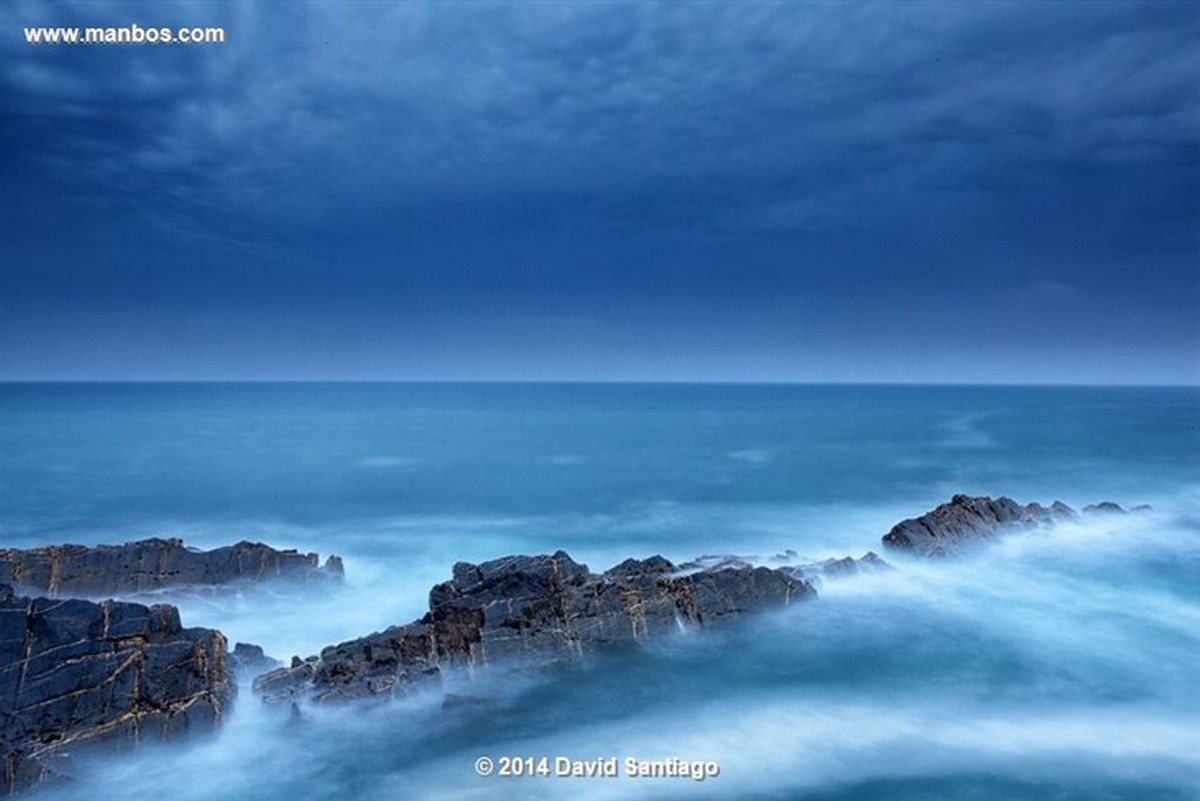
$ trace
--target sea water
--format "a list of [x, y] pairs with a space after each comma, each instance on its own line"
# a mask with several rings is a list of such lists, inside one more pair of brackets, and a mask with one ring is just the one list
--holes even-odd
[[[346, 586], [327, 593], [267, 588], [226, 598], [179, 598], [185, 624], [216, 627], [283, 660], [421, 616], [431, 584], [448, 579], [452, 563], [563, 549], [598, 572], [629, 556], [733, 554], [764, 560], [788, 548], [811, 560], [881, 549], [879, 539], [893, 524], [965, 492], [1040, 502], [1150, 504], [1153, 512], [1087, 518], [1051, 529], [1019, 533], [959, 560], [921, 563], [883, 552], [898, 570], [824, 582], [819, 600], [660, 640], [556, 670], [493, 669], [447, 679], [446, 690], [470, 700], [443, 709], [444, 693], [433, 691], [393, 702], [307, 710], [300, 720], [258, 703], [246, 685], [218, 735], [81, 760], [77, 781], [37, 792], [36, 799], [156, 798], [191, 799], [695, 798], [732, 799], [1200, 799], [1200, 395], [1195, 388], [1122, 388], [416, 384], [11, 384], [0, 387], [0, 545], [124, 542], [156, 534], [207, 548], [247, 539], [345, 557]], [[694, 778], [479, 776], [479, 758], [581, 761], [680, 760], [717, 764], [719, 775]]]

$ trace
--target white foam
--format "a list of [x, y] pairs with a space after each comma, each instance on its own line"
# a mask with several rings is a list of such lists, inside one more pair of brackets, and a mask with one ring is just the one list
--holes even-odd
[[356, 462], [359, 466], [374, 468], [385, 468], [412, 467], [417, 463], [415, 459], [402, 456], [379, 455], [360, 458]]

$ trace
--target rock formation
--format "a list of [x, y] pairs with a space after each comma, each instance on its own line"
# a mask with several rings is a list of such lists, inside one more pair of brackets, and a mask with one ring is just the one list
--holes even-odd
[[235, 691], [227, 663], [227, 644], [221, 632], [201, 628], [183, 629], [176, 607], [107, 601], [61, 600], [17, 596], [10, 584], [0, 584], [0, 768], [0, 792], [12, 792], [54, 776], [73, 750], [92, 742], [129, 742], [167, 737], [216, 726]]
[[1048, 509], [1035, 502], [1024, 507], [1009, 498], [971, 497], [959, 494], [950, 501], [919, 517], [905, 520], [893, 527], [882, 539], [885, 546], [927, 557], [940, 557], [952, 554], [995, 537], [1014, 527], [1027, 527], [1075, 518], [1074, 510], [1057, 500]]
[[[511, 556], [479, 564], [457, 563], [451, 580], [431, 588], [428, 613], [417, 621], [326, 648], [319, 654], [280, 668], [255, 645], [239, 644], [232, 658], [220, 631], [182, 628], [175, 606], [20, 597], [12, 584], [36, 587], [51, 595], [151, 592], [175, 587], [220, 586], [275, 577], [319, 583], [342, 578], [341, 562], [245, 542], [207, 552], [187, 549], [179, 539], [152, 539], [119, 546], [62, 546], [0, 552], [0, 792], [22, 788], [56, 774], [55, 766], [85, 743], [165, 737], [218, 724], [234, 693], [232, 671], [255, 675], [254, 690], [269, 701], [330, 701], [404, 694], [455, 667], [473, 668], [499, 662], [538, 665], [574, 659], [582, 654], [817, 597], [814, 583], [848, 574], [892, 568], [875, 555], [798, 564], [794, 551], [772, 557], [770, 569], [738, 557], [709, 555], [677, 566], [661, 556], [627, 560], [598, 575], [563, 552], [538, 556]], [[924, 515], [898, 523], [883, 539], [886, 546], [928, 557], [952, 554], [1011, 530], [1076, 517], [1065, 504], [1023, 506], [1009, 499], [958, 495]], [[1122, 512], [1116, 504], [1104, 503], [1084, 510], [1102, 514]]]
[[736, 564], [682, 572], [662, 556], [626, 560], [603, 574], [594, 574], [560, 550], [552, 555], [508, 557], [479, 564], [457, 563], [451, 581], [436, 585], [430, 592], [429, 612], [419, 621], [326, 648], [320, 654], [258, 677], [254, 689], [271, 702], [307, 697], [320, 701], [401, 694], [437, 676], [448, 666], [475, 666], [509, 660], [535, 664], [566, 660], [591, 650], [638, 641], [687, 626], [705, 626], [760, 609], [776, 607], [817, 596], [811, 584], [787, 570]]
[[77, 595], [98, 596], [147, 592], [168, 588], [230, 585], [237, 582], [279, 578], [306, 582], [340, 580], [344, 574], [340, 557], [330, 556], [322, 567], [316, 553], [301, 554], [294, 550], [278, 550], [261, 543], [242, 542], [208, 551], [189, 548], [179, 539], [153, 538], [117, 546], [103, 545], [91, 547], [80, 545], [47, 546], [27, 550], [11, 549], [0, 550], [0, 580], [54, 597]]
[[282, 663], [278, 660], [266, 655], [262, 647], [248, 643], [238, 642], [230, 653], [229, 663], [231, 671], [241, 676], [252, 677], [280, 667]]

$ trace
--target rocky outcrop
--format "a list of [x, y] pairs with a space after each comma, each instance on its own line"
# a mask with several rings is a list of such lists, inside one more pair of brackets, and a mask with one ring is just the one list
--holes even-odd
[[446, 667], [474, 667], [499, 662], [545, 663], [572, 659], [588, 651], [636, 642], [689, 626], [706, 626], [758, 610], [816, 597], [812, 584], [788, 571], [740, 564], [683, 571], [661, 556], [625, 561], [602, 574], [595, 574], [561, 551], [551, 555], [509, 557], [479, 564], [456, 563], [452, 580], [435, 586], [430, 592], [429, 611], [421, 620], [324, 649], [320, 654], [256, 678], [254, 688], [269, 701], [284, 701], [307, 697], [319, 701], [399, 695], [438, 677]]
[[1076, 517], [1074, 511], [1063, 503], [1055, 501], [1049, 508], [1036, 503], [1023, 506], [1009, 498], [971, 497], [959, 494], [950, 501], [919, 517], [905, 520], [893, 527], [882, 539], [884, 545], [897, 550], [908, 551], [923, 557], [939, 557], [949, 555], [991, 539], [1015, 527], [1030, 527]]
[[814, 565], [799, 567], [800, 575], [807, 578], [836, 578], [864, 573], [868, 573], [893, 570], [894, 568], [873, 552], [868, 552], [858, 559], [847, 556], [839, 559], [827, 559]]
[[[1097, 504], [1087, 505], [1082, 508], [1085, 515], [1102, 515], [1111, 514], [1122, 515], [1128, 513], [1121, 506], [1113, 502], [1105, 501]], [[1129, 511], [1140, 512], [1151, 511], [1151, 508], [1147, 505], [1139, 505]]]
[[242, 542], [208, 551], [186, 547], [181, 539], [153, 538], [117, 546], [103, 545], [91, 547], [80, 545], [47, 546], [27, 550], [11, 549], [0, 550], [0, 582], [10, 583], [55, 597], [78, 595], [88, 596], [125, 595], [171, 588], [220, 586], [241, 582], [284, 579], [306, 582], [337, 581], [344, 576], [340, 557], [330, 556], [322, 566], [316, 553], [302, 554], [294, 550], [278, 550], [261, 543]]
[[177, 609], [172, 606], [23, 597], [15, 594], [11, 585], [0, 584], [0, 791], [9, 793], [62, 773], [71, 753], [86, 744], [168, 738], [188, 732], [211, 729], [219, 722], [235, 691], [228, 667], [226, 639], [219, 631], [182, 627]]
[[229, 663], [233, 673], [247, 677], [253, 677], [280, 667], [282, 663], [278, 660], [266, 655], [262, 647], [247, 643], [237, 642], [230, 654]]
[[[873, 552], [868, 552], [858, 559], [848, 556], [840, 558], [831, 558], [820, 561], [803, 561], [795, 551], [790, 550], [772, 557], [768, 561], [779, 570], [795, 578], [819, 585], [823, 579], [891, 570], [895, 569]], [[725, 555], [705, 555], [679, 565], [674, 569], [681, 574], [696, 571], [754, 567], [761, 561], [757, 558]]]

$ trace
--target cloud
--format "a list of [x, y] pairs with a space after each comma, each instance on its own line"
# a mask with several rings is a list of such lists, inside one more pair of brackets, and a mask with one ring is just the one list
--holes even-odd
[[[8, 3], [0, 73], [0, 167], [25, 203], [0, 219], [16, 256], [3, 293], [34, 322], [100, 305], [151, 307], [164, 315], [128, 324], [172, 331], [151, 341], [181, 341], [185, 321], [285, 309], [255, 340], [285, 346], [277, 332], [309, 331], [317, 309], [335, 338], [361, 325], [386, 329], [378, 341], [408, 340], [407, 332], [469, 328], [524, 354], [529, 342], [581, 343], [590, 352], [678, 354], [716, 344], [738, 354], [787, 354], [853, 340], [874, 355], [892, 348], [891, 331], [945, 340], [929, 320], [964, 325], [962, 347], [1001, 338], [1017, 349], [1065, 330], [1097, 343], [1173, 330], [1169, 351], [1187, 356], [1178, 332], [1194, 322], [1200, 109], [1193, 43], [1200, 21], [1192, 4], [1048, 4], [1031, 13], [1027, 3], [676, 4], [672, 3], [301, 3], [287, 9], [262, 1], [136, 5], [109, 2]], [[181, 48], [55, 48], [27, 46], [19, 33], [25, 25], [223, 25], [230, 39], [225, 46]], [[1087, 302], [1070, 303], [1051, 287], [1087, 287]]]
[[[1119, 164], [1193, 146], [1200, 131], [1192, 97], [1197, 83], [1187, 30], [1188, 9], [1142, 16], [1134, 6], [1106, 5], [1085, 13], [1048, 7], [1032, 20], [1024, 4], [990, 4], [982, 10], [940, 6], [762, 4], [681, 9], [669, 4], [473, 5], [470, 10], [418, 3], [394, 6], [305, 3], [282, 16], [266, 3], [173, 5], [145, 22], [203, 19], [229, 27], [230, 44], [219, 48], [126, 48], [63, 53], [63, 49], [18, 47], [4, 70], [5, 93], [17, 109], [15, 122], [35, 129], [67, 122], [66, 135], [24, 140], [24, 156], [61, 163], [63, 173], [105, 184], [120, 178], [133, 190], [173, 186], [180, 203], [232, 204], [252, 214], [326, 214], [366, 193], [393, 206], [441, 198], [458, 203], [505, 194], [629, 192], [654, 187], [681, 194], [701, 184], [730, 190], [727, 203], [743, 216], [760, 207], [767, 227], [813, 224], [804, 206], [826, 192], [861, 196], [883, 177], [900, 195], [934, 186], [974, 185], [981, 171], [1002, 175], [1053, 159]], [[20, 6], [12, 16], [21, 23], [121, 22], [131, 17], [128, 5], [68, 4], [51, 18], [42, 7]], [[848, 219], [860, 210], [832, 202], [823, 218], [843, 208]], [[767, 198], [743, 200], [738, 191], [748, 185]]]

